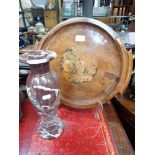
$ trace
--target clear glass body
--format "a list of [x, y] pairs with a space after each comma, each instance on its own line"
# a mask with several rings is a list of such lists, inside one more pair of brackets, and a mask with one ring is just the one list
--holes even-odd
[[120, 28], [120, 31], [121, 29], [119, 36], [120, 34], [120, 37], [125, 45], [128, 45], [128, 41], [129, 43], [128, 38], [128, 25], [124, 25], [122, 24]]
[[57, 110], [60, 103], [60, 91], [58, 82], [57, 77], [55, 72], [50, 72], [49, 67], [49, 61], [53, 59], [54, 54], [53, 56], [50, 52], [38, 51], [40, 52], [34, 52], [28, 53], [20, 57], [21, 62], [26, 62], [30, 64], [31, 71], [27, 79], [26, 87], [28, 96], [33, 106], [34, 106], [38, 113], [41, 117], [40, 125], [38, 129], [38, 131], [39, 135], [43, 138], [56, 138], [61, 135], [61, 134], [63, 130], [63, 123], [59, 117], [58, 118]]
[[68, 2], [63, 2], [63, 10], [62, 8], [63, 12], [63, 16], [74, 16], [75, 15], [74, 10], [74, 3], [72, 2], [70, 2], [66, 1]]
[[[56, 74], [53, 72], [49, 72], [48, 66], [47, 65], [49, 64], [43, 64], [41, 65], [35, 65], [31, 66], [31, 71], [28, 77], [26, 86], [27, 88], [27, 92], [28, 96], [31, 101], [33, 105], [37, 110], [38, 113], [41, 117], [41, 121], [38, 130], [39, 135], [44, 138], [57, 138], [61, 133], [63, 129], [63, 124], [57, 114], [57, 110], [60, 103], [60, 91], [58, 85]], [[42, 70], [40, 71], [36, 70], [38, 69]]]

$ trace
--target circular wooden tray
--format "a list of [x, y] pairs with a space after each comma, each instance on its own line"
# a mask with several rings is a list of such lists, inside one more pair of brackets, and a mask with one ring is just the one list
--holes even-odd
[[58, 75], [60, 81], [61, 97], [63, 103], [69, 106], [77, 108], [90, 108], [94, 106], [100, 102], [104, 103], [109, 100], [118, 93], [123, 93], [128, 84], [130, 78], [132, 67], [132, 56], [131, 52], [127, 52], [124, 46], [113, 30], [105, 24], [99, 21], [94, 19], [86, 18], [80, 17], [82, 18], [73, 18], [69, 20], [63, 22], [54, 27], [40, 42], [37, 48], [38, 49], [53, 51], [57, 52], [57, 58], [51, 62], [50, 66]]

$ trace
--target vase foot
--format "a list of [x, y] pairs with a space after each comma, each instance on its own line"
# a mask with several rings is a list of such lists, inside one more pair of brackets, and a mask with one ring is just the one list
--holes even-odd
[[54, 125], [50, 126], [47, 127], [46, 125], [46, 127], [41, 124], [40, 125], [38, 129], [38, 133], [41, 137], [45, 139], [52, 138], [52, 139], [56, 138], [60, 136], [63, 130], [64, 126], [62, 120], [58, 119], [56, 123]]

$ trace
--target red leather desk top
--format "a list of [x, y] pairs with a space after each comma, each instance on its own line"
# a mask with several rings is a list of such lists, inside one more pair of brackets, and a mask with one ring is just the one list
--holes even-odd
[[108, 126], [103, 112], [99, 114], [99, 120], [96, 119], [94, 115], [93, 110], [79, 110], [70, 108], [63, 105], [60, 106], [58, 111], [60, 116], [64, 123], [64, 130], [62, 134], [59, 138], [55, 139], [43, 139], [37, 135], [37, 128], [40, 122], [40, 118], [32, 106], [28, 99], [23, 106], [23, 117], [20, 122], [19, 127], [19, 143], [20, 147], [19, 149], [20, 155], [114, 155], [118, 154], [116, 148], [111, 132]]

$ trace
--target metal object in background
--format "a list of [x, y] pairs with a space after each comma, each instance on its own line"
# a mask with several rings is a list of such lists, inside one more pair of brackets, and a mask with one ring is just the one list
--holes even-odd
[[107, 16], [111, 14], [112, 9], [112, 5], [111, 0], [95, 0], [93, 8], [93, 16]]
[[63, 16], [75, 16], [74, 3], [75, 2], [72, 2], [64, 1], [62, 6], [62, 10]]
[[128, 38], [128, 21], [127, 20], [123, 20], [121, 21], [120, 30], [120, 34], [119, 32], [120, 37], [125, 45], [128, 45], [128, 41], [129, 43]]
[[47, 8], [48, 4], [49, 4], [49, 0], [31, 0], [32, 3], [34, 7], [39, 8], [43, 8], [43, 9]]
[[33, 25], [35, 25], [38, 21], [38, 16], [40, 20], [45, 26], [44, 19], [44, 9], [42, 8], [31, 8], [30, 12], [32, 13], [33, 19]]
[[28, 43], [30, 42], [25, 38], [23, 33], [21, 32], [19, 32], [19, 49], [20, 49], [26, 46], [27, 42]]
[[67, 16], [65, 17], [74, 16], [82, 16], [83, 14], [83, 2], [82, 2], [79, 0], [73, 0], [75, 1], [71, 0], [64, 0], [62, 4], [62, 16]]
[[45, 28], [42, 22], [41, 22], [39, 17], [38, 16], [38, 21], [35, 26], [36, 28], [36, 32], [39, 34], [45, 34]]
[[129, 21], [135, 21], [135, 15], [129, 17]]
[[92, 17], [93, 15], [93, 0], [84, 0], [83, 9], [83, 16], [86, 17]]
[[19, 0], [19, 2], [21, 10], [22, 17], [24, 25], [25, 28], [26, 26], [26, 25], [24, 13], [21, 0]]

